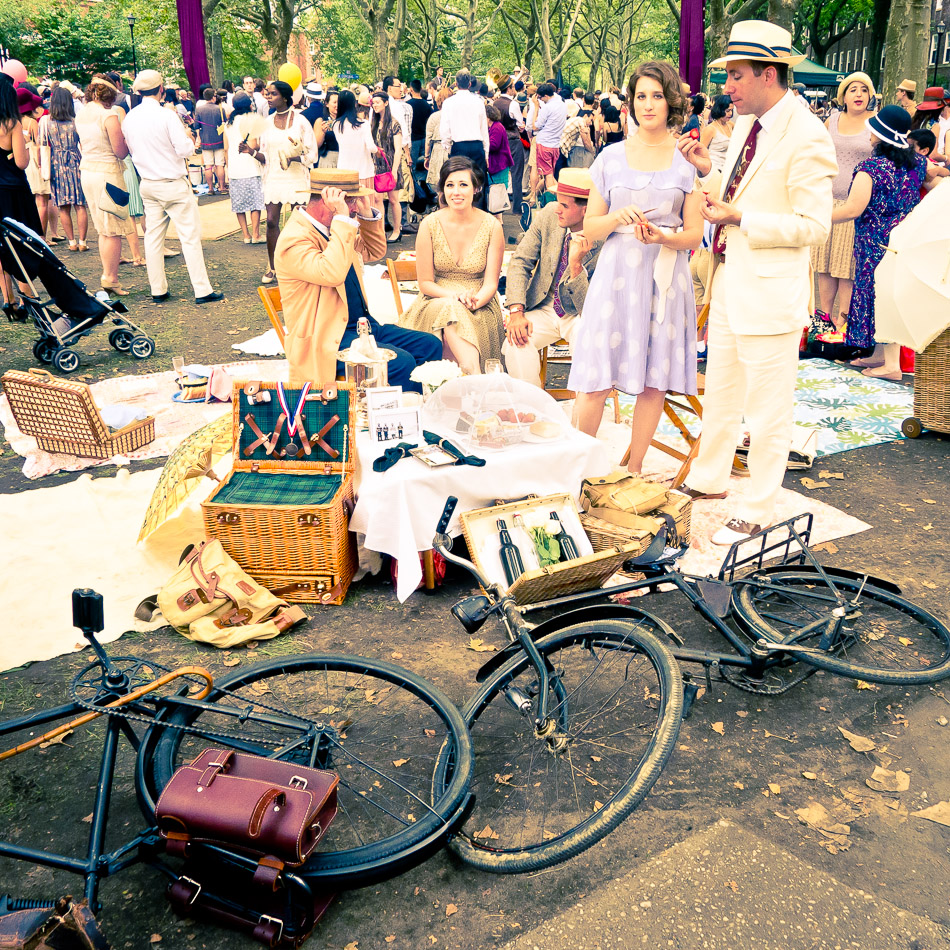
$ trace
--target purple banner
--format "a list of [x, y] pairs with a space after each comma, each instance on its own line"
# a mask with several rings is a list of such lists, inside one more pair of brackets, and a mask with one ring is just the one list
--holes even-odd
[[687, 82], [694, 94], [702, 87], [704, 59], [704, 0], [681, 0], [679, 73], [681, 78]]
[[210, 76], [205, 41], [203, 17], [201, 0], [176, 0], [184, 67], [191, 90], [196, 93], [200, 85], [210, 82]]

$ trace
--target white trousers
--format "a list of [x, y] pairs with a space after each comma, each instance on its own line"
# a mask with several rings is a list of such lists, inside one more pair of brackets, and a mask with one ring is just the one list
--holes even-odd
[[196, 299], [212, 293], [213, 289], [207, 274], [200, 238], [200, 220], [197, 200], [187, 179], [183, 177], [175, 181], [142, 179], [140, 189], [146, 216], [145, 253], [150, 290], [153, 295], [163, 295], [168, 289], [165, 268], [164, 248], [169, 222], [174, 222]]
[[688, 477], [689, 487], [703, 492], [716, 493], [726, 490], [736, 447], [744, 418], [751, 440], [748, 462], [750, 473], [748, 488], [734, 515], [738, 519], [765, 527], [771, 523], [776, 497], [785, 475], [793, 428], [793, 411], [801, 331], [772, 335], [739, 335], [732, 332], [726, 315], [724, 277], [726, 264], [718, 268], [714, 276], [710, 306], [708, 350], [700, 450]]
[[513, 344], [506, 339], [501, 348], [508, 374], [514, 377], [543, 387], [543, 382], [540, 378], [541, 363], [540, 350], [561, 339], [565, 340], [570, 344], [579, 321], [579, 316], [570, 316], [558, 317], [553, 306], [553, 298], [548, 297], [536, 309], [526, 312], [525, 316], [532, 325], [532, 331], [528, 343], [522, 347]]

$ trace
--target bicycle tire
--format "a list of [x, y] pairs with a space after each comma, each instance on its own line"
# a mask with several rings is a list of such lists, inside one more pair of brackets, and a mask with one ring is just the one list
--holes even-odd
[[[536, 646], [554, 673], [550, 711], [566, 734], [566, 748], [558, 755], [536, 734], [532, 715], [526, 718], [507, 701], [505, 692], [515, 685], [529, 694], [537, 673], [526, 654], [521, 653], [492, 675], [462, 712], [472, 733], [476, 765], [471, 787], [476, 805], [461, 831], [449, 839], [448, 846], [464, 863], [492, 873], [520, 873], [538, 870], [563, 862], [587, 849], [619, 825], [645, 797], [672, 753], [681, 723], [683, 707], [682, 680], [672, 651], [653, 631], [665, 637], [671, 630], [662, 622], [643, 612], [638, 621], [612, 619], [579, 623], [540, 639]], [[635, 724], [638, 711], [649, 710], [646, 727]]]
[[[797, 654], [795, 659], [843, 676], [882, 684], [907, 685], [931, 683], [950, 676], [950, 630], [933, 615], [900, 596], [854, 579], [835, 576], [832, 582], [841, 592], [861, 596], [860, 607], [842, 621], [846, 636], [826, 654]], [[834, 596], [816, 571], [774, 571], [763, 577], [770, 587], [760, 586], [754, 576], [737, 582], [733, 592], [733, 607], [739, 620], [752, 635], [773, 641], [811, 645], [823, 635], [821, 629], [799, 638], [792, 635], [795, 629], [819, 619], [822, 611], [836, 605]]]
[[[213, 707], [176, 706], [149, 729], [141, 744], [138, 788], [145, 812], [154, 816], [154, 802], [176, 767], [192, 759], [203, 747], [229, 745], [227, 740], [192, 735], [175, 726], [196, 726], [212, 732], [241, 729], [230, 741], [231, 748], [332, 769], [339, 774], [338, 814], [315, 853], [297, 872], [313, 886], [326, 890], [360, 887], [385, 880], [414, 866], [439, 847], [468, 801], [467, 791], [473, 768], [472, 741], [458, 709], [440, 690], [417, 675], [388, 662], [345, 655], [313, 654], [262, 662], [222, 679], [204, 702]], [[435, 768], [445, 777], [439, 797], [429, 800]], [[323, 758], [315, 758], [318, 731], [322, 737]], [[303, 730], [319, 723], [323, 727], [302, 740]], [[229, 709], [233, 715], [216, 714]]]

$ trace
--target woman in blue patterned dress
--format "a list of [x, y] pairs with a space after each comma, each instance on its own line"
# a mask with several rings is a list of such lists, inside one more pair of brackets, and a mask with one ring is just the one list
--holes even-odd
[[[856, 347], [869, 347], [874, 343], [875, 321], [875, 269], [883, 257], [892, 230], [918, 204], [923, 183], [936, 177], [936, 166], [929, 166], [925, 156], [916, 154], [906, 137], [911, 121], [908, 113], [899, 106], [888, 106], [866, 121], [873, 148], [873, 156], [856, 165], [847, 201], [833, 212], [832, 223], [855, 219], [855, 277], [848, 318], [845, 342]], [[898, 381], [902, 379], [899, 361], [899, 344], [877, 344], [871, 357], [850, 364], [862, 368], [864, 375]]]
[[[46, 124], [45, 132], [50, 146], [50, 180], [52, 201], [60, 209], [60, 219], [68, 240], [68, 251], [87, 251], [88, 214], [80, 179], [79, 165], [81, 157], [74, 119], [75, 115], [73, 99], [69, 91], [59, 86], [51, 92], [49, 116], [43, 120]], [[75, 209], [78, 238], [73, 228], [71, 212]]]
[[579, 430], [596, 436], [607, 395], [614, 388], [636, 396], [628, 469], [638, 473], [660, 417], [667, 391], [696, 394], [696, 312], [687, 257], [702, 242], [701, 192], [694, 191], [695, 172], [677, 148], [672, 129], [681, 125], [686, 105], [679, 76], [669, 63], [651, 61], [638, 67], [628, 86], [637, 133], [605, 148], [590, 168], [593, 184], [582, 234], [587, 241], [605, 240], [590, 285], [573, 349], [569, 387], [577, 392], [576, 419]]

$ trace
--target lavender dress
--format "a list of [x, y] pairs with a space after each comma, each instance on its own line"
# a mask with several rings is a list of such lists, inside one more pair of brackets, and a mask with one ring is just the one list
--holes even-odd
[[[687, 252], [678, 250], [662, 318], [658, 320], [658, 289], [653, 274], [661, 246], [641, 244], [633, 233], [616, 232], [609, 235], [600, 253], [574, 341], [569, 388], [581, 392], [595, 392], [615, 388], [635, 396], [646, 387], [689, 394], [696, 394], [696, 312]], [[632, 203], [641, 209], [652, 224], [673, 228], [681, 227], [685, 196], [693, 190], [696, 170], [675, 150], [670, 168], [652, 173], [630, 169], [623, 141], [605, 148], [590, 169], [595, 186], [612, 211]]]

